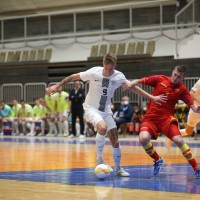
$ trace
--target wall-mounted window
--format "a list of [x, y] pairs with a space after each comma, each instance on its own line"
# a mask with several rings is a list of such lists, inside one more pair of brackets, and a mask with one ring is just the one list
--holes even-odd
[[23, 18], [21, 19], [16, 19], [4, 20], [4, 39], [12, 39], [23, 38], [24, 36], [24, 20]]
[[61, 15], [52, 15], [51, 18], [51, 33], [52, 35], [57, 34], [69, 33], [73, 33], [74, 31], [73, 14], [65, 14]]
[[150, 7], [140, 8], [133, 8], [132, 11], [132, 27], [144, 26], [148, 25], [150, 26], [155, 25], [159, 25], [160, 23], [160, 7], [158, 6], [154, 7]]
[[128, 29], [129, 27], [129, 9], [124, 9], [122, 10], [105, 11], [104, 12], [104, 30], [109, 30], [124, 29]]
[[96, 31], [101, 30], [101, 13], [99, 12], [91, 12], [89, 13], [77, 13], [76, 16], [77, 27], [76, 28], [77, 32], [88, 31]]
[[163, 23], [166, 24], [170, 24], [175, 22], [175, 15], [176, 7], [177, 6], [173, 5], [168, 6], [170, 5], [166, 6], [163, 6]]
[[35, 17], [27, 18], [27, 37], [35, 36], [39, 36], [48, 35], [48, 17], [46, 16], [41, 16], [39, 17]]

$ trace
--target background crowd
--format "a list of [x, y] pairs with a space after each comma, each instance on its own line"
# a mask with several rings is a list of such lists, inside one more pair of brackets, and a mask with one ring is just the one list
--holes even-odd
[[[46, 94], [44, 98], [34, 99], [34, 105], [30, 105], [23, 100], [18, 101], [17, 99], [12, 99], [12, 105], [7, 105], [4, 101], [0, 101], [0, 123], [1, 135], [6, 134], [18, 135], [35, 136], [47, 136], [51, 137], [53, 136], [74, 137], [78, 137], [83, 138], [86, 136], [91, 136], [95, 134], [95, 130], [91, 126], [89, 122], [84, 117], [84, 112], [82, 104], [85, 98], [85, 90], [81, 86], [80, 81], [75, 81], [73, 89], [68, 92], [70, 93], [61, 90], [58, 92], [49, 96]], [[121, 98], [121, 104], [112, 104], [113, 116], [116, 122], [118, 132], [124, 136], [128, 133], [135, 134], [139, 134], [139, 130], [141, 121], [148, 107], [147, 102], [145, 102], [141, 105], [138, 105], [138, 103], [130, 103], [128, 95]]]

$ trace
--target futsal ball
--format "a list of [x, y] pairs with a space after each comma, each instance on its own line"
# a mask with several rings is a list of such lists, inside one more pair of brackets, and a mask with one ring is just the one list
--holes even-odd
[[98, 164], [100, 165], [97, 165], [94, 171], [94, 172], [98, 179], [104, 179], [110, 176], [110, 169], [107, 165], [103, 164]]

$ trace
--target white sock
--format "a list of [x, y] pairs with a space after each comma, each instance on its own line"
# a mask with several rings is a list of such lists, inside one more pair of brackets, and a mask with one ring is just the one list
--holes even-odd
[[52, 122], [49, 121], [48, 123], [49, 125], [49, 134], [52, 134], [53, 132], [52, 126]]
[[52, 125], [53, 130], [54, 134], [57, 134], [58, 133], [57, 128], [55, 122], [53, 122]]
[[88, 128], [88, 127], [87, 123], [85, 123], [84, 128], [84, 133], [86, 136]]
[[30, 131], [30, 133], [34, 133], [35, 124], [30, 122], [26, 124], [27, 127]]
[[62, 123], [62, 128], [64, 133], [69, 134], [69, 132], [68, 121], [67, 120]]
[[23, 133], [26, 133], [26, 122], [24, 121], [22, 121], [22, 129]]
[[56, 126], [54, 122], [49, 122], [49, 133], [52, 134], [54, 133], [55, 135], [57, 132]]
[[120, 146], [117, 148], [113, 148], [113, 156], [115, 164], [116, 169], [118, 167], [120, 167], [121, 157], [121, 147]]
[[105, 136], [104, 135], [100, 135], [98, 132], [96, 135], [96, 145], [97, 155], [97, 159], [103, 159], [103, 150], [105, 143]]
[[79, 135], [80, 135], [80, 125], [77, 121], [75, 125], [76, 129], [76, 134]]
[[58, 128], [58, 133], [61, 134], [62, 134], [62, 122], [58, 121], [60, 122], [57, 122]]
[[43, 121], [41, 121], [41, 133], [44, 133], [45, 131], [45, 122]]
[[17, 134], [19, 133], [19, 131], [18, 122], [16, 121], [14, 121], [14, 129]]

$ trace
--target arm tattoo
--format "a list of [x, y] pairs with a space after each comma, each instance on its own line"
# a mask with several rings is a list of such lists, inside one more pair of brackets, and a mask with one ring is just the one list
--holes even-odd
[[59, 88], [60, 87], [66, 83], [68, 83], [72, 81], [73, 80], [72, 75], [71, 75], [67, 77], [58, 83]]

